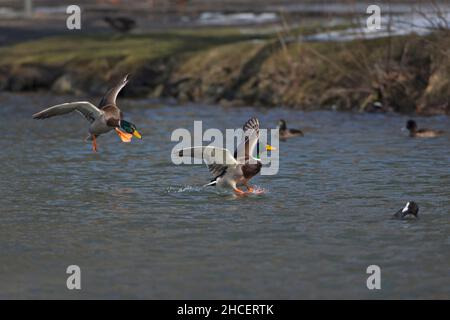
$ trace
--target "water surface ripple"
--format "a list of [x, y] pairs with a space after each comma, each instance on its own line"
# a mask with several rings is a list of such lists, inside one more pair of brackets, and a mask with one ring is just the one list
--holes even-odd
[[[136, 123], [145, 139], [122, 145], [114, 133], [99, 138], [99, 153], [95, 155], [83, 140], [86, 136], [86, 124], [80, 116], [74, 115], [42, 121], [31, 120], [31, 114], [44, 106], [63, 102], [65, 97], [1, 95], [0, 102], [1, 141], [0, 260], [0, 298], [258, 298], [262, 299], [357, 298], [450, 298], [450, 245], [449, 208], [450, 120], [446, 117], [416, 118], [419, 125], [447, 130], [448, 135], [428, 140], [409, 139], [400, 129], [408, 118], [404, 116], [323, 112], [304, 112], [282, 109], [225, 108], [205, 106], [140, 106], [131, 101], [121, 102], [127, 118]], [[263, 127], [274, 127], [279, 118], [286, 118], [289, 126], [302, 128], [306, 136], [280, 144], [280, 171], [277, 176], [258, 176], [253, 182], [268, 191], [265, 195], [237, 198], [226, 192], [199, 188], [210, 178], [205, 166], [174, 166], [170, 160], [172, 130], [181, 127], [192, 129], [194, 120], [203, 120], [203, 128], [238, 128], [251, 116], [258, 116]], [[397, 221], [389, 218], [410, 199], [420, 205], [420, 221]], [[77, 292], [66, 290], [66, 267], [73, 263], [82, 268], [82, 290]], [[372, 264], [380, 265], [382, 272], [382, 291], [369, 291], [366, 287], [366, 267]]]

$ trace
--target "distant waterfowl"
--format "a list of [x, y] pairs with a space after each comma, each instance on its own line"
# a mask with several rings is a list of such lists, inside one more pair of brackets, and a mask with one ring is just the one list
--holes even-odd
[[33, 115], [33, 119], [44, 119], [76, 111], [85, 117], [90, 123], [88, 140], [92, 140], [92, 146], [95, 153], [97, 150], [96, 138], [100, 135], [108, 132], [114, 129], [117, 133], [123, 142], [130, 142], [133, 135], [141, 140], [141, 136], [137, 130], [135, 125], [127, 121], [123, 120], [123, 114], [116, 104], [116, 99], [120, 91], [128, 82], [128, 74], [115, 86], [108, 91], [102, 99], [98, 107], [87, 101], [82, 101], [66, 103], [53, 106]]
[[104, 17], [103, 20], [112, 28], [122, 33], [127, 33], [133, 29], [136, 25], [136, 21], [133, 19], [126, 17]]
[[436, 137], [442, 135], [445, 131], [426, 129], [418, 129], [417, 124], [414, 120], [408, 120], [406, 124], [406, 129], [409, 130], [409, 136], [412, 137], [429, 138]]
[[286, 121], [282, 119], [280, 119], [278, 124], [279, 134], [280, 139], [285, 139], [298, 136], [302, 136], [304, 135], [302, 131], [298, 129], [291, 129], [287, 128]]
[[[188, 148], [176, 151], [180, 157], [184, 156], [188, 156], [193, 158], [202, 159], [206, 162], [207, 166], [213, 177], [210, 183], [204, 186], [231, 187], [235, 193], [240, 195], [254, 192], [254, 188], [249, 185], [249, 180], [259, 173], [262, 167], [262, 163], [259, 159], [259, 122], [257, 118], [252, 118], [247, 121], [243, 127], [245, 138], [238, 146], [233, 154], [227, 149], [210, 146], [202, 147], [196, 147]], [[247, 187], [247, 193], [237, 187], [241, 185]], [[266, 145], [266, 151], [275, 150], [271, 145]], [[253, 153], [256, 147], [256, 158], [253, 157]]]
[[379, 101], [375, 101], [375, 102], [367, 104], [364, 109], [365, 112], [372, 113], [384, 113], [388, 111], [386, 107]]
[[418, 206], [415, 202], [412, 201], [407, 203], [405, 207], [394, 214], [394, 218], [398, 219], [417, 218], [418, 218], [419, 207]]

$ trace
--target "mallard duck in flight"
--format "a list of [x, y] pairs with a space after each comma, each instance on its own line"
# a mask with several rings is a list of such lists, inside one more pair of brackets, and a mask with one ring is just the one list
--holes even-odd
[[[180, 157], [184, 156], [188, 156], [199, 159], [204, 159], [213, 177], [210, 183], [206, 184], [205, 186], [231, 187], [235, 193], [241, 195], [254, 192], [254, 188], [249, 185], [249, 180], [261, 171], [262, 164], [259, 158], [259, 122], [257, 118], [252, 118], [245, 123], [243, 128], [245, 137], [244, 141], [238, 146], [233, 154], [227, 149], [210, 146], [206, 146], [187, 148], [176, 151]], [[247, 188], [247, 193], [237, 187], [241, 184]], [[272, 146], [266, 145], [266, 150], [276, 150]], [[252, 156], [256, 146], [257, 152], [257, 158]]]
[[116, 99], [120, 91], [128, 82], [128, 75], [126, 75], [117, 85], [109, 90], [102, 99], [98, 107], [87, 101], [82, 101], [66, 103], [53, 106], [33, 115], [33, 119], [44, 119], [76, 111], [85, 117], [90, 123], [88, 140], [92, 140], [93, 151], [97, 152], [97, 147], [96, 138], [100, 135], [108, 132], [114, 129], [117, 133], [123, 142], [130, 142], [133, 135], [140, 139], [142, 138], [137, 130], [135, 125], [127, 121], [123, 120], [123, 114], [116, 104]]

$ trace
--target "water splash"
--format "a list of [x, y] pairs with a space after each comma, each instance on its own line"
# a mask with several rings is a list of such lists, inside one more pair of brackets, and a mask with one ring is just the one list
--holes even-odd
[[253, 185], [253, 190], [252, 194], [258, 195], [262, 194], [266, 194], [269, 193], [269, 189], [267, 189], [263, 187], [255, 185], [254, 187]]
[[[166, 188], [166, 192], [175, 194], [180, 193], [207, 193], [220, 194], [233, 194], [232, 190], [230, 189], [214, 187], [195, 186], [189, 185], [182, 186], [170, 186]], [[250, 195], [254, 195], [267, 194], [270, 190], [259, 186], [254, 185], [253, 188], [253, 192], [247, 193]]]
[[202, 192], [206, 189], [204, 187], [200, 186], [195, 186], [187, 185], [185, 186], [170, 186], [166, 189], [167, 193], [177, 193], [196, 192]]

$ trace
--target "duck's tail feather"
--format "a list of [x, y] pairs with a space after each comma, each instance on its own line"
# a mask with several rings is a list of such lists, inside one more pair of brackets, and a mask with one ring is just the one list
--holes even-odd
[[209, 183], [204, 185], [204, 187], [213, 186], [215, 186], [217, 184], [217, 180], [213, 180]]

